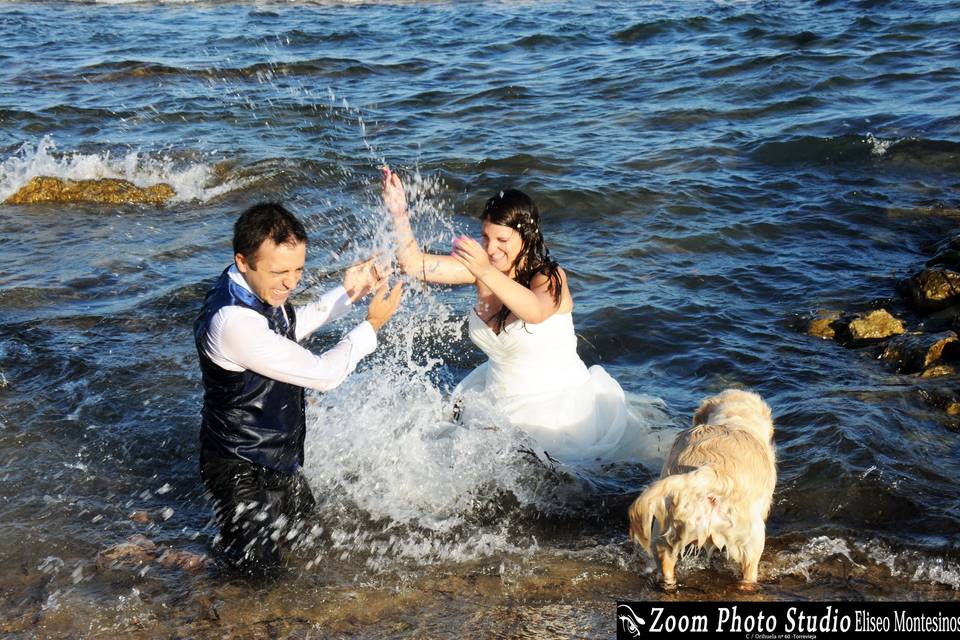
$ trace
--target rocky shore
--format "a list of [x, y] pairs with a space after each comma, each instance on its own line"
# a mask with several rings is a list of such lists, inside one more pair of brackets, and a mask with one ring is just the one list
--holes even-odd
[[932, 247], [932, 257], [912, 275], [899, 281], [896, 286], [896, 297], [871, 303], [867, 311], [852, 313], [835, 310], [820, 310], [801, 318], [801, 329], [811, 336], [833, 341], [846, 348], [871, 350], [896, 373], [922, 380], [936, 379], [938, 384], [925, 384], [917, 390], [928, 403], [952, 416], [960, 416], [960, 339], [960, 233], [956, 233]]

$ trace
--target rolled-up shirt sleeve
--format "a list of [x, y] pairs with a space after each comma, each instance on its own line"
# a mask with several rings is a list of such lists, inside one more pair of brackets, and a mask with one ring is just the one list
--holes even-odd
[[[271, 331], [265, 318], [253, 310], [234, 306], [222, 308], [211, 321], [205, 346], [208, 355], [219, 366], [232, 371], [250, 370], [268, 378], [295, 385], [323, 391], [337, 387], [354, 370], [361, 359], [375, 350], [377, 345], [376, 333], [366, 320], [352, 330], [330, 349], [318, 355], [313, 353], [296, 342]], [[331, 311], [336, 312], [336, 305], [332, 304], [317, 315], [327, 314], [320, 324], [330, 319]], [[299, 325], [301, 317], [298, 309], [297, 318]]]

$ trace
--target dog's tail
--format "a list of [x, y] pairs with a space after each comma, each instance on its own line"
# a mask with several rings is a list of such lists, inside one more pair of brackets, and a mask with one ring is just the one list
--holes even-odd
[[[670, 475], [655, 482], [638, 497], [629, 509], [630, 537], [655, 556], [652, 546], [655, 536], [664, 537], [668, 543], [681, 549], [694, 542], [701, 548], [709, 537], [718, 548], [724, 548], [725, 541], [717, 537], [722, 527], [714, 526], [725, 519], [722, 509], [723, 498], [730, 490], [725, 481], [710, 467], [701, 467], [685, 474]], [[654, 521], [657, 521], [658, 530], [657, 536], [653, 533]]]

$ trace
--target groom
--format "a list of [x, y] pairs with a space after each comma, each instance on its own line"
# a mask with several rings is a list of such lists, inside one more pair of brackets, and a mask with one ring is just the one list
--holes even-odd
[[[311, 304], [294, 308], [288, 299], [302, 277], [308, 241], [304, 225], [280, 204], [268, 203], [249, 207], [235, 223], [233, 241], [234, 263], [225, 269], [208, 295], [193, 327], [204, 387], [201, 433], [200, 474], [214, 501], [220, 532], [220, 545], [230, 563], [249, 572], [273, 568], [281, 564], [281, 543], [298, 538], [315, 503], [301, 470], [304, 460], [305, 416], [304, 388], [328, 390], [338, 386], [377, 345], [376, 333], [395, 312], [402, 296], [399, 283], [388, 293], [386, 283], [370, 260], [346, 270], [342, 285]], [[330, 349], [318, 355], [298, 344], [323, 324], [344, 315], [354, 302], [374, 289], [378, 291], [369, 305], [367, 318]]]

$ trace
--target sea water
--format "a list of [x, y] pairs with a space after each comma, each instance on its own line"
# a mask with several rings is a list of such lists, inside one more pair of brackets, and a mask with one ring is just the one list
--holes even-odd
[[[289, 578], [271, 586], [238, 583], [212, 567], [195, 574], [150, 563], [98, 569], [97, 553], [138, 533], [165, 547], [207, 554], [216, 531], [197, 471], [200, 383], [191, 327], [207, 288], [231, 259], [231, 226], [244, 206], [267, 199], [283, 201], [306, 221], [312, 241], [298, 303], [313, 301], [353, 262], [372, 254], [389, 261], [394, 246], [378, 195], [379, 167], [387, 163], [405, 177], [420, 243], [444, 253], [455, 234], [479, 235], [476, 216], [486, 197], [505, 186], [521, 187], [538, 201], [548, 246], [569, 275], [580, 355], [617, 378], [638, 410], [658, 406], [661, 440], [687, 424], [701, 398], [732, 386], [757, 390], [774, 409], [780, 473], [761, 570], [765, 598], [954, 598], [959, 584], [956, 420], [925, 401], [931, 392], [955, 383], [899, 375], [865, 349], [845, 349], [798, 332], [798, 319], [820, 308], [858, 312], [894, 300], [896, 280], [915, 272], [956, 224], [960, 77], [956, 40], [960, 10], [951, 2], [703, 2], [679, 3], [237, 2], [7, 3], [0, 6], [0, 201], [40, 175], [72, 180], [123, 179], [143, 188], [165, 182], [177, 193], [164, 207], [98, 204], [0, 205], [0, 562], [5, 632], [59, 635], [289, 633], [317, 630], [371, 636], [461, 637], [466, 628], [487, 636], [525, 628], [565, 636], [610, 635], [612, 599], [654, 597], [652, 565], [626, 537], [626, 506], [658, 470], [640, 461], [582, 473], [545, 467], [523, 454], [523, 437], [490, 407], [484, 424], [451, 425], [450, 390], [483, 359], [464, 333], [472, 291], [409, 283], [402, 308], [380, 335], [380, 348], [335, 392], [308, 394], [307, 476], [321, 505], [310, 542], [297, 550]], [[736, 573], [729, 566], [691, 557], [680, 567], [687, 594], [724, 599]], [[306, 342], [320, 352], [365, 316], [359, 309]]]

